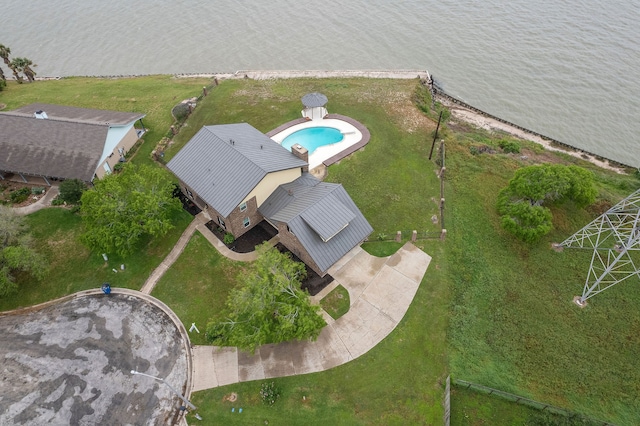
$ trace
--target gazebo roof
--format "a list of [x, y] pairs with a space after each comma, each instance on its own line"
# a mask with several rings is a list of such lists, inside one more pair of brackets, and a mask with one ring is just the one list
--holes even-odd
[[302, 97], [302, 102], [304, 106], [310, 108], [317, 107], [321, 107], [327, 104], [328, 100], [325, 95], [317, 92], [307, 94]]

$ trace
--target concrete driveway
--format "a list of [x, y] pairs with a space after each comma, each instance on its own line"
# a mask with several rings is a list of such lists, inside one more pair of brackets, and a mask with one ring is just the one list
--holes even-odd
[[349, 291], [351, 304], [349, 312], [336, 321], [325, 315], [328, 324], [315, 342], [290, 342], [260, 347], [254, 355], [239, 351], [235, 348], [222, 348], [211, 346], [197, 346], [193, 348], [193, 392], [233, 383], [322, 371], [348, 362], [366, 353], [391, 333], [404, 316], [414, 297], [430, 262], [431, 257], [408, 242], [400, 250], [390, 257], [380, 258], [370, 255], [359, 247], [355, 248], [328, 271], [335, 279], [335, 283], [313, 298], [319, 300], [339, 283]]
[[99, 425], [157, 425], [174, 424], [179, 417], [180, 399], [172, 393], [167, 385], [148, 377], [130, 374], [132, 369], [164, 379], [179, 392], [184, 393], [190, 385], [187, 375], [189, 369], [188, 348], [182, 333], [172, 318], [154, 303], [132, 294], [137, 292], [121, 290], [124, 294], [81, 294], [35, 307], [0, 314], [0, 369], [2, 373], [0, 399], [0, 425], [7, 425]]

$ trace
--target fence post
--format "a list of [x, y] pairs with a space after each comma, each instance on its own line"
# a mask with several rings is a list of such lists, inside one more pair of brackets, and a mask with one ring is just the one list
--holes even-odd
[[412, 233], [411, 241], [414, 242], [416, 241], [417, 237], [417, 230], [413, 230]]
[[402, 233], [401, 231], [397, 231], [395, 239], [396, 242], [401, 242], [402, 238]]
[[446, 381], [445, 391], [444, 408], [444, 426], [450, 426], [450, 376], [447, 376]]
[[447, 231], [446, 229], [442, 229], [441, 231], [440, 240], [443, 241], [445, 240]]

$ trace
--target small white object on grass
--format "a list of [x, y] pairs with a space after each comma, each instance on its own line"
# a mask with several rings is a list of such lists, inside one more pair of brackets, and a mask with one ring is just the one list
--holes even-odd
[[105, 262], [108, 261], [108, 258], [106, 253], [103, 253], [102, 256]]
[[115, 273], [119, 272], [114, 268], [112, 268], [112, 271]]

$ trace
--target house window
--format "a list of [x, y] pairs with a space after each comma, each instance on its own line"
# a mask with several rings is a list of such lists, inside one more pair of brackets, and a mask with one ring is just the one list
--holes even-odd
[[247, 203], [245, 202], [243, 202], [239, 207], [241, 212], [242, 212], [246, 211], [247, 207]]
[[249, 226], [250, 225], [250, 221], [249, 217], [245, 217], [243, 220], [243, 224], [245, 228]]
[[226, 226], [224, 221], [219, 215], [218, 217], [218, 223], [219, 223], [221, 227], [226, 229]]
[[110, 174], [112, 171], [112, 170], [109, 164], [105, 162], [103, 165], [103, 167], [105, 171], [106, 174]]

